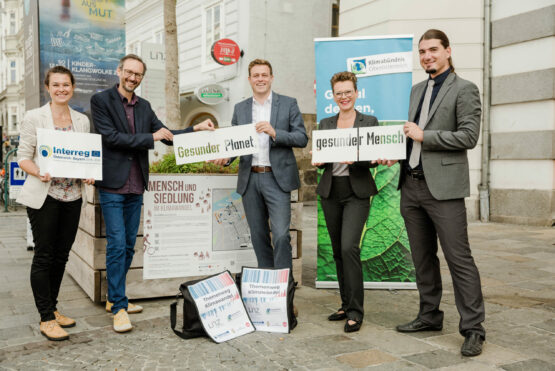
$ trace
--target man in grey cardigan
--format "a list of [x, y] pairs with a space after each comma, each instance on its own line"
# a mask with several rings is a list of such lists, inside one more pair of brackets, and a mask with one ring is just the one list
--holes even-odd
[[440, 265], [437, 253], [439, 240], [452, 277], [456, 305], [460, 315], [459, 332], [466, 337], [460, 352], [465, 356], [475, 356], [481, 353], [485, 334], [482, 324], [485, 314], [479, 273], [472, 256], [468, 240], [466, 210], [464, 200], [470, 194], [467, 150], [475, 147], [479, 136], [481, 112], [480, 94], [476, 85], [457, 76], [454, 71], [448, 37], [441, 31], [432, 29], [425, 32], [419, 42], [420, 64], [429, 75], [429, 79], [414, 86], [411, 92], [409, 110], [409, 120], [403, 128], [407, 137], [407, 160], [400, 162], [401, 172], [399, 186], [401, 193], [401, 213], [404, 218], [416, 273], [416, 281], [420, 296], [420, 308], [416, 320], [396, 327], [398, 332], [442, 331], [443, 313], [439, 308], [442, 292]]

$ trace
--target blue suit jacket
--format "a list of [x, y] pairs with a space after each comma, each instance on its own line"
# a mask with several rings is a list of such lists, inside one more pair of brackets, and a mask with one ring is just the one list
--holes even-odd
[[[302, 148], [307, 145], [308, 139], [302, 117], [296, 99], [272, 92], [272, 101], [270, 123], [276, 132], [276, 137], [273, 141], [270, 137], [270, 151], [269, 155], [272, 171], [280, 188], [285, 192], [289, 192], [300, 187], [300, 182], [296, 160], [292, 148], [297, 147]], [[252, 123], [252, 97], [251, 97], [235, 105], [232, 121], [232, 126]], [[252, 154], [240, 157], [237, 191], [242, 196], [246, 189], [251, 172], [252, 160]]]
[[[102, 135], [103, 180], [95, 182], [96, 186], [115, 189], [121, 188], [128, 179], [133, 158], [137, 158], [141, 167], [145, 188], [148, 189], [148, 177], [149, 171], [148, 150], [154, 148], [154, 140], [152, 134], [165, 126], [157, 117], [147, 100], [138, 97], [138, 101], [134, 107], [135, 135], [130, 132], [123, 105], [116, 86], [91, 96], [91, 114], [95, 132]], [[193, 131], [192, 127], [182, 130], [171, 131], [174, 135]], [[173, 142], [162, 141], [170, 146]]]

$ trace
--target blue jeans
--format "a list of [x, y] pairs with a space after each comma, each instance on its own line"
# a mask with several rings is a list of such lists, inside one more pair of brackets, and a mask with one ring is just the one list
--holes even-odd
[[[251, 173], [247, 187], [242, 199], [254, 249], [259, 268], [287, 268], [292, 269], [292, 255], [289, 230], [291, 217], [290, 192], [284, 192], [277, 183], [273, 173]], [[270, 240], [270, 226], [272, 231], [273, 249]], [[270, 223], [269, 228], [268, 218]]]
[[140, 220], [143, 195], [131, 194], [118, 194], [112, 193], [99, 189], [100, 203], [106, 227], [107, 246], [106, 247], [106, 264], [108, 287], [108, 300], [113, 304], [112, 309], [112, 313], [116, 313], [121, 309], [127, 309], [128, 304], [128, 300], [125, 293], [126, 287], [126, 276], [132, 261], [134, 253], [134, 248]]

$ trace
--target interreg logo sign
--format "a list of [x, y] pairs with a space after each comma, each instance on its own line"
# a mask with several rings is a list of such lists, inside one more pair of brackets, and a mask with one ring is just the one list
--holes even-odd
[[39, 153], [41, 156], [46, 158], [51, 156], [52, 154], [52, 149], [50, 146], [46, 145], [41, 145], [39, 148]]
[[60, 156], [70, 156], [86, 158], [93, 157], [100, 157], [102, 152], [94, 150], [93, 151], [85, 150], [77, 150], [54, 146], [53, 148], [47, 145], [41, 145], [39, 148], [39, 152], [41, 156], [46, 158], [53, 156], [60, 159]]

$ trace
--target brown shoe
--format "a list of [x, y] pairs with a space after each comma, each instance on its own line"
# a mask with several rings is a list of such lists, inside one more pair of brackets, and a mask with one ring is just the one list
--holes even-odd
[[74, 319], [68, 317], [61, 314], [57, 311], [54, 312], [56, 322], [57, 322], [59, 326], [63, 328], [67, 328], [75, 326], [76, 323]]
[[293, 306], [293, 313], [295, 317], [298, 317], [298, 309], [294, 304]]
[[40, 330], [43, 335], [48, 339], [54, 341], [60, 341], [69, 339], [68, 333], [60, 327], [56, 320], [49, 320], [51, 321], [41, 322], [40, 325]]

